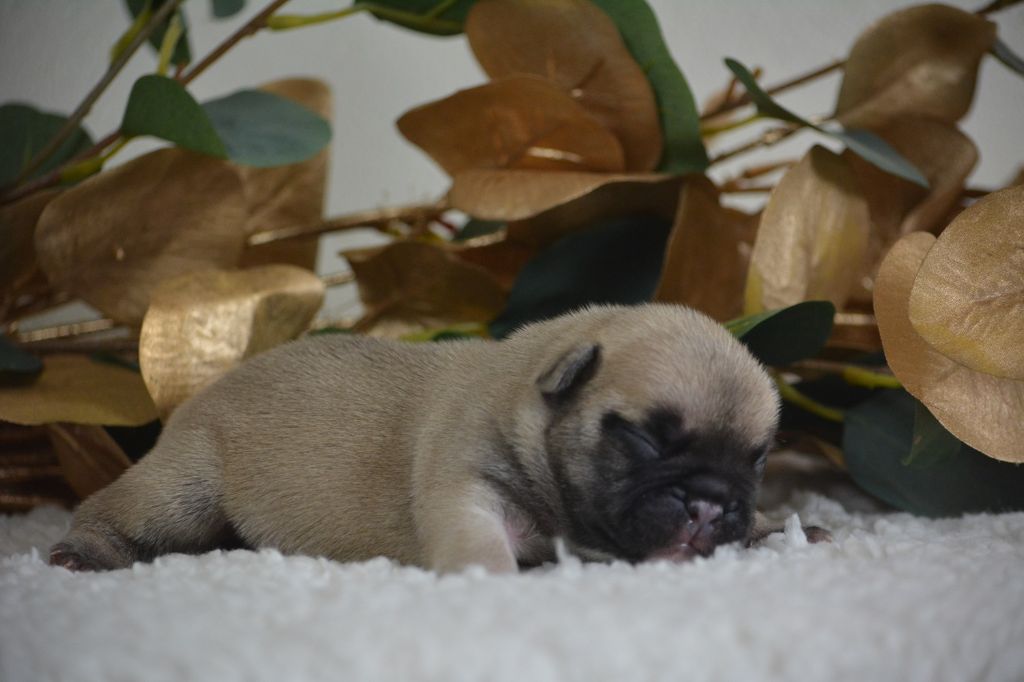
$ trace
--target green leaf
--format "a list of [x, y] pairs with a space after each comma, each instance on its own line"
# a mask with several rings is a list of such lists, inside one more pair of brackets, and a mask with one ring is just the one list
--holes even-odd
[[492, 234], [497, 232], [504, 228], [506, 223], [502, 221], [489, 221], [471, 218], [462, 227], [452, 240], [456, 242], [460, 242], [475, 238]]
[[659, 111], [665, 146], [657, 171], [676, 174], [702, 171], [708, 167], [709, 161], [701, 138], [699, 115], [695, 101], [686, 79], [672, 57], [664, 41], [656, 16], [645, 0], [593, 0], [616, 24], [628, 49], [644, 71], [654, 91]]
[[[13, 182], [27, 164], [53, 137], [67, 120], [65, 116], [42, 112], [29, 105], [12, 103], [0, 106], [0, 186]], [[80, 152], [92, 146], [92, 139], [80, 125], [45, 163], [26, 179], [32, 179], [51, 171]]]
[[726, 322], [725, 326], [731, 333], [746, 344], [751, 352], [767, 365], [778, 366], [787, 365], [799, 360], [816, 356], [824, 346], [832, 330], [835, 308], [829, 301], [805, 301], [789, 307], [752, 314]]
[[186, 90], [174, 79], [157, 75], [145, 75], [136, 81], [130, 93], [121, 127], [122, 132], [128, 135], [151, 135], [171, 142], [180, 147], [219, 158], [227, 158], [226, 148], [206, 113]]
[[245, 5], [245, 0], [211, 0], [212, 8], [212, 13], [215, 18], [221, 19], [230, 17], [242, 10]]
[[416, 31], [441, 36], [461, 34], [466, 16], [476, 0], [376, 0], [372, 2], [354, 2], [352, 6], [366, 6], [376, 18]]
[[640, 216], [603, 223], [562, 238], [540, 253], [525, 265], [515, 281], [504, 311], [489, 326], [491, 337], [502, 338], [523, 324], [553, 317], [587, 305], [600, 303], [633, 304], [649, 301], [657, 286], [670, 224], [666, 221], [648, 216]]
[[1010, 47], [1003, 42], [997, 37], [991, 49], [991, 53], [1001, 62], [1007, 67], [1021, 75], [1024, 75], [1024, 59], [1012, 51]]
[[[919, 413], [917, 401], [903, 390], [883, 390], [860, 405], [847, 411], [843, 437], [843, 449], [850, 474], [859, 485], [876, 496], [904, 510], [930, 516], [944, 516], [987, 511], [995, 512], [1024, 509], [1024, 467], [992, 459], [964, 445], [950, 456], [948, 445], [938, 444], [945, 456], [920, 455], [909, 465], [903, 463], [913, 446], [916, 417]], [[935, 436], [929, 436], [929, 441], [936, 442]]]
[[913, 437], [909, 454], [902, 460], [902, 464], [920, 467], [927, 467], [946, 462], [958, 454], [963, 444], [943, 427], [923, 403], [917, 402], [914, 417]]
[[867, 131], [858, 129], [827, 128], [812, 123], [775, 102], [759, 85], [751, 72], [743, 65], [734, 59], [726, 58], [724, 63], [746, 89], [759, 114], [767, 117], [785, 121], [809, 128], [843, 142], [852, 151], [886, 172], [904, 178], [926, 188], [930, 185], [921, 172], [881, 138]]
[[0, 383], [5, 385], [22, 384], [32, 381], [42, 372], [43, 364], [39, 359], [14, 344], [4, 336], [0, 334]]
[[[184, 13], [179, 9], [168, 17], [150, 36], [148, 42], [159, 52], [170, 20], [176, 13], [180, 16], [183, 28], [183, 32], [176, 45], [170, 61], [177, 66], [187, 65], [191, 60], [191, 52], [189, 46], [187, 24]], [[151, 10], [155, 13], [167, 0], [129, 0], [125, 0], [126, 5], [133, 18], [137, 17], [146, 8], [147, 4], [151, 4]]]
[[311, 110], [288, 99], [260, 90], [242, 90], [222, 98], [203, 103], [202, 108], [223, 144], [229, 158], [237, 163], [257, 167], [274, 167], [303, 161], [316, 155], [331, 140], [331, 129], [328, 122]]

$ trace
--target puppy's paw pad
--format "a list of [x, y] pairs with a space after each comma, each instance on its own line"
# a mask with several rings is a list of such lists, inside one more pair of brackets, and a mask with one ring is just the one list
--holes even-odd
[[60, 543], [52, 548], [49, 557], [49, 565], [62, 567], [68, 570], [76, 572], [85, 571], [98, 571], [103, 569], [97, 562], [93, 561], [76, 551], [71, 545], [64, 543]]
[[833, 539], [831, 532], [823, 528], [815, 526], [807, 526], [803, 528], [808, 543], [831, 543]]

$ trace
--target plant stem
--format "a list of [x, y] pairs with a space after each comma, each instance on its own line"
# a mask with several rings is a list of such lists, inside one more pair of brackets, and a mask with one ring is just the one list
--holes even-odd
[[[764, 89], [768, 95], [774, 95], [815, 80], [843, 67], [846, 59], [841, 59], [832, 62], [810, 72]], [[725, 102], [714, 110], [705, 113], [700, 116], [701, 121], [707, 120], [752, 103], [749, 93], [745, 93], [739, 97]]]
[[798, 126], [789, 126], [772, 128], [766, 131], [758, 138], [750, 142], [735, 148], [726, 151], [711, 159], [709, 165], [714, 165], [725, 160], [758, 148], [766, 146], [771, 146], [786, 138], [801, 128]]
[[774, 379], [781, 397], [788, 402], [809, 412], [830, 421], [842, 422], [845, 414], [840, 410], [826, 406], [814, 400], [800, 391], [775, 374]]
[[15, 181], [15, 187], [33, 173], [55, 153], [63, 142], [71, 135], [89, 112], [95, 102], [138, 49], [170, 14], [181, 4], [184, 0], [169, 0], [156, 12], [142, 30], [137, 33], [133, 39], [116, 60], [112, 62], [102, 77], [88, 93], [72, 114], [54, 136], [26, 165]]
[[992, 2], [975, 11], [975, 14], [983, 16], [1006, 9], [1020, 3], [1023, 0], [993, 0]]
[[760, 113], [755, 113], [745, 118], [731, 121], [719, 126], [702, 126], [700, 131], [701, 137], [709, 137], [741, 128], [763, 119]]
[[382, 227], [395, 220], [409, 223], [428, 221], [448, 209], [446, 198], [433, 202], [364, 211], [341, 216], [310, 225], [271, 229], [255, 233], [248, 238], [249, 247], [280, 241], [313, 237], [324, 233], [364, 227]]
[[175, 14], [171, 19], [164, 35], [159, 51], [157, 74], [164, 76], [167, 74], [174, 51], [183, 33], [183, 25], [179, 14]]
[[872, 370], [859, 365], [818, 359], [800, 361], [794, 364], [794, 368], [818, 371], [839, 375], [849, 384], [866, 388], [902, 388], [901, 382], [890, 372]]
[[342, 19], [357, 13], [368, 12], [386, 19], [425, 29], [459, 30], [460, 26], [457, 22], [437, 19], [441, 14], [455, 4], [455, 0], [443, 0], [425, 14], [417, 14], [370, 2], [359, 2], [341, 10], [311, 15], [276, 15], [269, 18], [266, 25], [272, 30], [288, 30]]
[[209, 53], [196, 65], [186, 72], [180, 75], [177, 79], [183, 86], [188, 84], [202, 73], [232, 47], [244, 38], [250, 36], [266, 26], [268, 18], [289, 0], [272, 0], [266, 7]]
[[30, 344], [67, 338], [105, 331], [115, 328], [117, 325], [112, 319], [102, 318], [101, 319], [72, 323], [63, 324], [17, 333], [13, 339], [17, 344]]

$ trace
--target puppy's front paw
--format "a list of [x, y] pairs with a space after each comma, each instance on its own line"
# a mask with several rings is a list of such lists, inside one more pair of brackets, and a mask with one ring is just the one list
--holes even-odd
[[84, 571], [97, 571], [104, 570], [104, 566], [81, 553], [68, 543], [59, 543], [51, 549], [49, 557], [49, 565], [54, 566], [59, 566], [75, 572]]

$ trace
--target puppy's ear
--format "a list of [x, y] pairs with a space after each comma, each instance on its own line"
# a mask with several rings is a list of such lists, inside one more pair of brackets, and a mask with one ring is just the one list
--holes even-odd
[[583, 344], [573, 348], [560, 357], [536, 382], [545, 399], [550, 403], [557, 403], [569, 398], [595, 374], [600, 363], [601, 349], [599, 344]]

